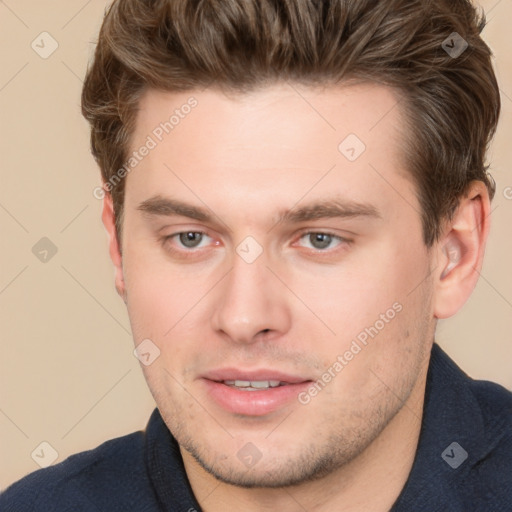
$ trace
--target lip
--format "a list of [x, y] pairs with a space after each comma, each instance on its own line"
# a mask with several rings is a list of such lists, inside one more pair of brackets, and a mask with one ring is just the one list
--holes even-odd
[[[259, 370], [251, 371], [228, 368], [209, 372], [200, 379], [204, 385], [208, 394], [218, 406], [230, 413], [248, 416], [264, 416], [280, 409], [297, 400], [298, 394], [303, 391], [311, 384], [313, 380], [272, 370]], [[279, 381], [287, 384], [282, 386], [255, 391], [240, 390], [227, 385], [222, 382], [231, 380], [260, 381]]]
[[242, 370], [234, 368], [225, 368], [223, 369], [213, 370], [203, 375], [202, 377], [209, 380], [219, 382], [233, 380], [258, 381], [268, 381], [273, 380], [283, 382], [290, 384], [297, 384], [303, 382], [310, 381], [311, 379], [285, 373], [275, 370], [266, 369], [256, 370]]

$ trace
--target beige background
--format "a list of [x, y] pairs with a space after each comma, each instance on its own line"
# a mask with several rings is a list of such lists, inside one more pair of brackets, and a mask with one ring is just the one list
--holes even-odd
[[[49, 449], [38, 445], [45, 440], [58, 452], [57, 463], [73, 453], [95, 447], [103, 441], [144, 428], [154, 404], [134, 355], [125, 304], [118, 298], [113, 285], [113, 271], [108, 256], [105, 232], [100, 222], [100, 203], [91, 193], [99, 183], [99, 173], [89, 152], [88, 127], [79, 110], [82, 81], [106, 5], [106, 0], [0, 0], [0, 28], [2, 65], [0, 70], [1, 152], [0, 224], [1, 228], [0, 300], [2, 340], [0, 362], [0, 489], [37, 468], [37, 454], [49, 456]], [[439, 323], [438, 341], [472, 377], [494, 380], [512, 389], [512, 272], [512, 187], [512, 143], [512, 60], [509, 21], [512, 17], [511, 0], [482, 1], [489, 20], [484, 36], [494, 51], [503, 104], [501, 124], [490, 155], [497, 191], [492, 214], [493, 227], [482, 277], [472, 298], [455, 318]], [[50, 238], [58, 252], [44, 264], [32, 253], [32, 248], [42, 237]], [[51, 49], [49, 36], [38, 36], [46, 30], [58, 43], [58, 49], [45, 60], [30, 45], [35, 39], [39, 52]], [[41, 37], [47, 38], [42, 49]]]

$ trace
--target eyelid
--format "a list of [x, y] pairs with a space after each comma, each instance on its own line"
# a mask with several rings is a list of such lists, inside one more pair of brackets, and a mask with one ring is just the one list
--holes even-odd
[[339, 242], [335, 247], [331, 248], [323, 249], [319, 249], [304, 247], [303, 248], [310, 251], [317, 253], [328, 253], [336, 251], [340, 246], [345, 245], [350, 245], [353, 240], [328, 230], [316, 229], [305, 229], [299, 233], [294, 244], [299, 242], [303, 237], [314, 234], [320, 234], [329, 236], [335, 239]]
[[308, 228], [310, 229], [305, 229], [300, 231], [297, 237], [299, 239], [307, 235], [316, 234], [320, 234], [330, 236], [333, 238], [339, 239], [345, 241], [351, 241], [348, 237], [342, 235], [334, 232], [333, 230], [325, 229], [314, 229]]
[[[199, 234], [212, 240], [216, 240], [206, 232], [202, 230], [194, 230], [188, 229], [190, 230], [181, 230], [162, 237], [164, 242], [167, 241], [180, 239], [179, 238], [180, 235], [190, 233]], [[190, 252], [204, 248], [204, 247], [195, 248], [195, 247], [192, 248], [180, 247], [180, 250], [183, 250], [187, 252]], [[217, 245], [219, 244], [214, 244]]]

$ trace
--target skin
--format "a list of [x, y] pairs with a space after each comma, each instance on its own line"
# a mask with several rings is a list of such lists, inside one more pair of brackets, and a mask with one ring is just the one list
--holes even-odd
[[[229, 97], [214, 89], [176, 93], [147, 91], [142, 99], [131, 146], [137, 149], [160, 122], [194, 95], [199, 104], [127, 176], [121, 252], [115, 230], [111, 196], [104, 196], [103, 222], [110, 236], [110, 254], [116, 270], [116, 288], [127, 304], [135, 345], [148, 338], [160, 349], [160, 356], [142, 371], [163, 417], [179, 444], [194, 493], [205, 512], [245, 510], [388, 511], [405, 484], [413, 462], [420, 429], [426, 373], [437, 319], [452, 316], [464, 303], [476, 284], [489, 227], [489, 199], [483, 183], [473, 182], [451, 222], [445, 222], [439, 242], [429, 249], [423, 243], [419, 204], [401, 152], [405, 122], [392, 89], [364, 84], [314, 89], [278, 83], [249, 94]], [[201, 376], [219, 367], [277, 370], [317, 381], [351, 345], [352, 341], [397, 302], [402, 308], [333, 378], [305, 405], [294, 399], [274, 412], [258, 416], [231, 413], [210, 399]], [[321, 202], [333, 201], [370, 206], [379, 215], [323, 216], [319, 218], [279, 220], [279, 215]], [[185, 215], [162, 215], [140, 210], [140, 205], [155, 197], [172, 199], [205, 210], [211, 218], [198, 220]], [[337, 148], [351, 132], [364, 142], [366, 150], [352, 163]], [[235, 250], [250, 235], [263, 252], [250, 264]], [[249, 469], [236, 454], [250, 441], [262, 457]], [[204, 232], [198, 248], [184, 246], [177, 232]], [[330, 233], [322, 247], [308, 233]]]

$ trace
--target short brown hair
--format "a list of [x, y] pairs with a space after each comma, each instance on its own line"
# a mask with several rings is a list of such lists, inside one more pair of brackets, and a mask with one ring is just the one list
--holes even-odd
[[[136, 119], [138, 101], [147, 87], [168, 91], [183, 91], [214, 86], [222, 90], [242, 93], [283, 80], [314, 86], [337, 84], [351, 78], [391, 86], [400, 94], [410, 131], [406, 141], [406, 161], [416, 186], [422, 210], [423, 238], [428, 247], [439, 238], [442, 220], [451, 217], [471, 181], [480, 180], [486, 184], [492, 199], [495, 187], [487, 172], [485, 155], [498, 121], [500, 106], [499, 90], [491, 63], [491, 52], [480, 36], [486, 19], [466, 0], [115, 0], [105, 14], [93, 62], [87, 72], [82, 94], [82, 113], [90, 123], [92, 152], [98, 163], [105, 183], [124, 165]], [[124, 178], [111, 192], [115, 209], [117, 234], [121, 236]], [[456, 43], [469, 45], [460, 56], [448, 51]]]

